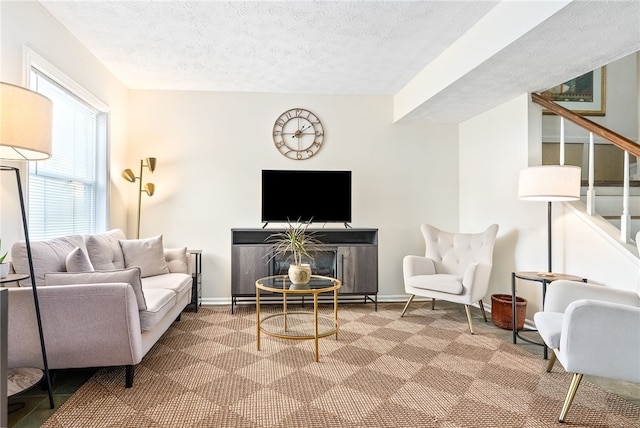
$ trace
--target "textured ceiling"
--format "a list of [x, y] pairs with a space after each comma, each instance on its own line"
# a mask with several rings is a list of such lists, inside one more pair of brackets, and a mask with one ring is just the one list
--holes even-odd
[[[493, 1], [284, 1], [280, 2], [266, 1], [41, 1], [46, 8], [129, 88], [325, 94], [394, 95], [498, 3]], [[429, 121], [458, 122], [522, 93], [552, 86], [640, 48], [640, 1], [574, 2], [537, 28], [491, 58], [411, 112], [408, 117]]]

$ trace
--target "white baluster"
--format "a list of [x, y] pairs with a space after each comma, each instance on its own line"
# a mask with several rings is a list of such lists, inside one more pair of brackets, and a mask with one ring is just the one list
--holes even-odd
[[594, 177], [594, 137], [592, 132], [590, 132], [589, 148], [588, 165], [588, 179], [587, 202], [586, 207], [588, 215], [595, 215], [595, 200]]
[[559, 164], [564, 166], [565, 162], [565, 122], [563, 117], [560, 117], [560, 146], [559, 151], [560, 149]]
[[624, 173], [623, 192], [623, 209], [621, 217], [621, 240], [626, 243], [630, 242], [631, 235], [630, 230], [631, 217], [629, 212], [630, 186], [629, 161], [629, 152], [625, 151], [624, 154], [624, 164], [623, 169]]

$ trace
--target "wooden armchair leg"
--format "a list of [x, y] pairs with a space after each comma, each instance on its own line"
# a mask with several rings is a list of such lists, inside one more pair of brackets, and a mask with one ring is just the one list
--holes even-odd
[[401, 317], [403, 317], [409, 306], [409, 305], [415, 297], [415, 295], [411, 295], [404, 307], [404, 308], [401, 314]]
[[482, 299], [478, 302], [485, 322], [488, 322]]
[[546, 372], [551, 372], [555, 362], [557, 358], [555, 353], [554, 350], [551, 350], [551, 354], [549, 355], [548, 364], [547, 362]]
[[472, 335], [474, 334], [472, 323], [470, 308], [470, 305], [465, 305], [465, 309], [468, 321], [469, 328]]

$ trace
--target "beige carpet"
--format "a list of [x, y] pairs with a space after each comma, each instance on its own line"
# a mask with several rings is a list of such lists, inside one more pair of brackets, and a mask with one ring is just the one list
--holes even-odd
[[[468, 333], [466, 323], [459, 322], [442, 310], [431, 311], [430, 304], [414, 303], [406, 317], [400, 319], [402, 304], [380, 304], [376, 313], [371, 305], [341, 305], [339, 314], [341, 325], [338, 341], [331, 337], [320, 340], [320, 361], [315, 363], [313, 341], [288, 341], [262, 336], [262, 351], [256, 351], [256, 323], [254, 306], [239, 306], [235, 315], [231, 315], [228, 307], [202, 308], [198, 313], [186, 312], [136, 368], [134, 388], [124, 389], [124, 368], [101, 369], [49, 418], [44, 427], [423, 427], [558, 427], [557, 419], [570, 379], [558, 363], [551, 374], [545, 372], [545, 361], [483, 331], [480, 324], [474, 336]], [[564, 426], [599, 427], [639, 427], [640, 407], [583, 381]], [[264, 313], [277, 309], [271, 305]]]

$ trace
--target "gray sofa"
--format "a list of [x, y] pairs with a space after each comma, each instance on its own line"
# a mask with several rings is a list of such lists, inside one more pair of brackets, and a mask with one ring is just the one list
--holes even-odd
[[[126, 366], [125, 387], [132, 387], [134, 368], [175, 320], [179, 320], [181, 312], [191, 300], [192, 278], [190, 271], [190, 256], [185, 248], [167, 249], [163, 247], [161, 235], [153, 238], [136, 240], [126, 240], [123, 231], [115, 229], [105, 233], [85, 236], [73, 235], [42, 241], [31, 241], [31, 247], [49, 369], [118, 366]], [[30, 279], [21, 282], [19, 287], [9, 287], [9, 367], [43, 367], [31, 282]], [[11, 254], [13, 270], [17, 273], [29, 273], [25, 242], [18, 242], [12, 247]]]

